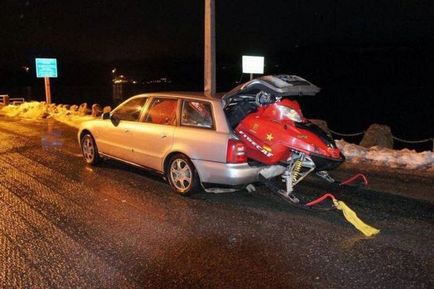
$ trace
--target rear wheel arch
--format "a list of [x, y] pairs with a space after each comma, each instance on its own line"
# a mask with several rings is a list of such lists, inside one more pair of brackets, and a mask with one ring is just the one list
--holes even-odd
[[[196, 168], [191, 160], [185, 153], [179, 152], [173, 152], [166, 156], [164, 163], [164, 174], [169, 185], [178, 193], [182, 195], [188, 195], [195, 192], [199, 191], [201, 186], [200, 176], [199, 175]], [[170, 175], [172, 169], [171, 164], [176, 162], [177, 160], [181, 160], [184, 164], [188, 164], [191, 169], [191, 183], [189, 187], [186, 191], [181, 191], [181, 189], [177, 187], [177, 185], [173, 183], [173, 180]]]
[[191, 158], [186, 154], [180, 151], [176, 151], [169, 153], [165, 158], [163, 164], [163, 172], [165, 173], [168, 167], [169, 163], [170, 160], [173, 156], [178, 154], [183, 155], [189, 159], [191, 162]]

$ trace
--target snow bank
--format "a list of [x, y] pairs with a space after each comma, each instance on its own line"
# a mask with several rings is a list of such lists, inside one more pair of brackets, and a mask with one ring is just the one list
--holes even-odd
[[48, 105], [42, 102], [25, 102], [19, 105], [12, 105], [4, 106], [1, 110], [2, 113], [10, 117], [19, 117], [27, 119], [39, 119], [52, 118], [58, 121], [66, 124], [70, 126], [78, 128], [81, 122], [88, 120], [94, 119], [96, 118], [89, 115], [82, 115], [78, 110], [70, 109], [64, 105]]
[[399, 150], [393, 150], [376, 146], [368, 148], [353, 144], [348, 143], [343, 140], [337, 140], [336, 143], [338, 147], [346, 157], [346, 161], [353, 163], [367, 163], [379, 166], [385, 166], [393, 168], [418, 169], [421, 170], [434, 170], [434, 152], [428, 151], [418, 153], [416, 151], [407, 149]]
[[47, 106], [43, 103], [39, 102], [25, 102], [19, 105], [9, 105], [5, 106], [0, 110], [6, 115], [12, 117], [19, 117], [29, 119], [40, 119], [49, 117]]

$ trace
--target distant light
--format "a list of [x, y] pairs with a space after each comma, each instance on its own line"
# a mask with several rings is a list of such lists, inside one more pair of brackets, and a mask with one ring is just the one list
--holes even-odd
[[113, 75], [116, 71], [116, 68], [113, 68], [112, 71]]
[[264, 72], [264, 57], [260, 56], [242, 56], [242, 67], [243, 73], [258, 74], [263, 74]]
[[27, 66], [22, 66], [22, 68], [25, 72], [29, 72], [30, 68]]

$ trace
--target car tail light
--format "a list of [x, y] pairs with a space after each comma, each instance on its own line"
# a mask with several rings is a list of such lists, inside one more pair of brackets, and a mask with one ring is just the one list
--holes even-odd
[[228, 139], [227, 154], [227, 163], [243, 163], [247, 162], [247, 159], [245, 145], [240, 141], [232, 139]]

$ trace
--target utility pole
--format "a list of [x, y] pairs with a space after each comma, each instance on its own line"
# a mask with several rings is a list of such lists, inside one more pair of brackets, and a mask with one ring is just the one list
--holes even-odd
[[205, 37], [204, 46], [204, 92], [206, 96], [211, 97], [215, 95], [216, 91], [216, 69], [215, 62], [216, 64], [215, 47], [215, 0], [205, 0], [205, 16], [204, 39]]

